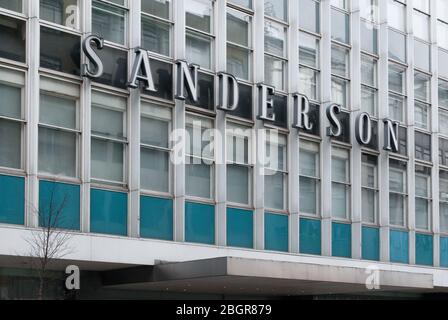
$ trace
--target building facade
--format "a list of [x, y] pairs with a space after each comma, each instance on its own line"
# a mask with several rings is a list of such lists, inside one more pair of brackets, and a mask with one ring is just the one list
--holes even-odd
[[[16, 269], [15, 259], [28, 249], [23, 237], [44, 223], [53, 204], [61, 210], [63, 217], [55, 226], [72, 232], [75, 252], [66, 258], [88, 270], [103, 271], [128, 267], [158, 265], [159, 261], [174, 263], [198, 262], [197, 270], [209, 270], [200, 261], [228, 257], [224, 264], [235, 266], [235, 277], [274, 278], [297, 281], [296, 291], [262, 292], [263, 296], [363, 292], [364, 274], [373, 267], [384, 273], [384, 286], [394, 291], [410, 290], [436, 292], [448, 289], [448, 179], [448, 43], [448, 2], [433, 0], [298, 0], [0, 0], [0, 240], [1, 266]], [[197, 100], [190, 93], [182, 100], [176, 94], [176, 62], [180, 60], [199, 65]], [[199, 151], [187, 142], [178, 149], [169, 137], [175, 129], [189, 131], [215, 129], [224, 136], [224, 143], [213, 145], [213, 138], [205, 133], [201, 137], [214, 147]], [[128, 87], [137, 48], [148, 52], [155, 91]], [[239, 101], [237, 109], [228, 113], [216, 108], [219, 99], [218, 72], [230, 73], [238, 79]], [[81, 44], [91, 34], [104, 39], [103, 48], [94, 50], [104, 64], [104, 73], [93, 79], [81, 75], [93, 65]], [[301, 129], [294, 127], [294, 92], [308, 97], [312, 127]], [[265, 121], [259, 114], [260, 83], [275, 88], [274, 103], [275, 121]], [[362, 113], [370, 114], [372, 136], [368, 144], [357, 143], [357, 121]], [[383, 151], [387, 133], [385, 118], [399, 123], [397, 151]], [[338, 104], [341, 135], [333, 137], [327, 133], [333, 124], [327, 116], [327, 107]], [[253, 159], [274, 149], [279, 158], [273, 166]], [[246, 269], [254, 261], [272, 262], [264, 272]], [[288, 270], [306, 270], [312, 264], [320, 275], [310, 276], [307, 272], [286, 276]], [[329, 285], [300, 291], [302, 280]], [[221, 294], [218, 283], [213, 290], [198, 284], [196, 292]], [[259, 132], [268, 128], [280, 133], [275, 141]], [[244, 295], [257, 295], [257, 285], [248, 282]], [[172, 157], [176, 152], [189, 161], [173, 164]], [[164, 290], [155, 281], [147, 286], [153, 291]], [[217, 161], [217, 153], [225, 154], [225, 162]], [[233, 258], [248, 259], [247, 264], [234, 262]], [[254, 134], [233, 134], [252, 129]], [[107, 276], [130, 288], [130, 284]], [[282, 276], [270, 276], [273, 269]], [[340, 284], [340, 291], [331, 284]]]

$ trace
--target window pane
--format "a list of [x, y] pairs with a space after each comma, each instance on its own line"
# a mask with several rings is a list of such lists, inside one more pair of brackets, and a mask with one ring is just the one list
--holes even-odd
[[394, 0], [389, 0], [388, 5], [388, 25], [396, 29], [404, 32], [405, 31], [406, 23], [406, 7], [402, 4]]
[[227, 48], [227, 72], [233, 75], [238, 78], [246, 80], [250, 80], [250, 71], [251, 73], [250, 66], [251, 65], [250, 58], [250, 50], [242, 48], [236, 46], [228, 45]]
[[142, 116], [141, 123], [141, 139], [142, 143], [154, 146], [162, 147], [167, 148], [169, 147], [169, 123], [165, 121], [143, 117]]
[[187, 31], [186, 37], [186, 41], [187, 59], [190, 63], [194, 63], [199, 65], [201, 67], [207, 69], [211, 69], [212, 61], [211, 63], [212, 42], [211, 38], [198, 34], [200, 33], [191, 32]]
[[227, 14], [227, 41], [246, 47], [251, 47], [251, 16], [232, 9], [228, 9]]
[[448, 232], [448, 204], [444, 203], [440, 203], [440, 227], [442, 232]]
[[403, 122], [405, 121], [404, 114], [404, 98], [400, 96], [393, 95], [389, 95], [389, 117], [393, 120], [400, 121], [398, 122]]
[[332, 46], [331, 62], [332, 64], [332, 73], [343, 77], [349, 77], [350, 75], [349, 64], [349, 50], [346, 49], [338, 46]]
[[148, 13], [162, 18], [169, 19], [170, 17], [170, 10], [171, 0], [142, 0], [141, 3], [141, 8], [142, 12]]
[[252, 9], [252, 0], [229, 0], [229, 2], [242, 6], [247, 8]]
[[448, 108], [448, 82], [441, 80], [439, 80], [438, 91], [438, 98], [439, 106], [442, 107]]
[[448, 135], [448, 112], [442, 109], [440, 109], [439, 112], [439, 130], [441, 134]]
[[320, 8], [319, 1], [307, 0], [299, 0], [299, 16], [300, 28], [316, 33], [320, 33]]
[[405, 200], [404, 196], [396, 194], [391, 193], [389, 197], [389, 204], [390, 220], [390, 224], [396, 226], [404, 226], [405, 222], [404, 220]]
[[283, 210], [285, 206], [284, 199], [284, 182], [285, 177], [283, 173], [278, 172], [272, 175], [265, 175], [265, 207], [270, 209], [274, 209]]
[[243, 204], [249, 204], [249, 175], [250, 169], [247, 167], [232, 165], [227, 165], [227, 201], [229, 202]]
[[334, 9], [332, 9], [331, 12], [331, 19], [332, 25], [331, 23], [332, 31], [332, 39], [338, 41], [349, 44], [350, 38], [350, 34], [349, 15], [347, 14]]
[[348, 99], [349, 94], [348, 89], [349, 91], [349, 81], [334, 77], [332, 79], [332, 98], [333, 102], [339, 105], [343, 108], [347, 109], [349, 108]]
[[57, 24], [76, 29], [80, 28], [79, 27], [79, 9], [77, 0], [40, 0], [40, 18]]
[[[423, 40], [429, 42], [429, 33], [430, 35], [429, 28], [430, 20], [428, 15], [419, 12], [414, 10], [413, 23], [414, 36]], [[422, 2], [420, 1], [415, 1], [418, 2]]]
[[21, 88], [3, 84], [0, 83], [0, 116], [3, 116], [12, 118], [21, 119], [22, 117], [22, 97], [21, 99], [22, 92]]
[[415, 157], [418, 159], [431, 162], [431, 136], [429, 135], [418, 132], [416, 132], [415, 135]]
[[186, 18], [186, 26], [197, 29], [206, 32], [211, 33], [212, 27], [211, 19], [212, 13], [212, 1], [208, 0], [185, 0]]
[[430, 101], [430, 77], [420, 73], [415, 73], [414, 80], [414, 86], [415, 98], [423, 101], [428, 102]]
[[264, 1], [265, 9], [265, 14], [272, 17], [282, 20], [286, 21], [287, 19], [287, 1], [285, 0], [266, 0]]
[[22, 124], [2, 119], [0, 119], [0, 137], [9, 137], [6, 139], [0, 139], [0, 167], [7, 167], [16, 169], [20, 169], [22, 166], [21, 162], [22, 144], [21, 132]]
[[123, 182], [124, 178], [124, 169], [123, 160], [124, 148], [123, 144], [110, 141], [96, 139], [92, 139], [91, 154], [92, 162], [91, 166], [92, 176], [94, 179], [98, 179], [116, 182]]
[[26, 58], [26, 22], [7, 17], [2, 15], [0, 18], [0, 33], [2, 36], [2, 41], [0, 41], [0, 57], [2, 58], [9, 59], [21, 62], [25, 62]]
[[211, 174], [212, 167], [203, 163], [198, 164], [187, 164], [185, 168], [186, 172], [186, 195], [196, 197], [207, 199], [212, 199], [212, 172]]
[[167, 56], [170, 56], [170, 43], [171, 41], [170, 36], [171, 24], [154, 19], [149, 17], [143, 16], [142, 19], [142, 46], [147, 50], [160, 54]]
[[300, 212], [310, 214], [316, 215], [318, 212], [318, 208], [319, 194], [318, 187], [319, 189], [319, 184], [317, 180], [305, 177], [300, 177]]
[[123, 138], [125, 136], [124, 129], [123, 112], [115, 110], [107, 109], [100, 107], [92, 106], [92, 134], [99, 135], [107, 137], [119, 138]]
[[367, 189], [362, 189], [362, 218], [363, 222], [368, 223], [372, 223], [372, 224], [376, 222], [376, 209], [377, 205], [376, 200], [376, 191]]
[[160, 192], [169, 192], [169, 170], [170, 160], [169, 153], [165, 152], [143, 148], [141, 150], [141, 182], [142, 188], [146, 190], [150, 190]]
[[378, 29], [374, 24], [363, 21], [361, 21], [361, 44], [362, 50], [375, 54], [378, 54]]
[[265, 34], [264, 41], [265, 52], [276, 55], [282, 57], [286, 56], [286, 29], [282, 25], [274, 23], [270, 21], [265, 21], [264, 36]]
[[319, 41], [313, 36], [307, 34], [303, 32], [300, 32], [299, 37], [299, 63], [305, 65], [316, 68], [319, 68]]
[[424, 230], [428, 230], [429, 228], [429, 223], [428, 219], [429, 215], [429, 204], [427, 200], [417, 198], [415, 202], [416, 218], [416, 228], [419, 229]]
[[23, 10], [22, 4], [22, 0], [0, 0], [0, 7], [10, 10], [18, 12], [22, 12]]
[[389, 58], [394, 59], [402, 62], [406, 62], [406, 36], [393, 30], [389, 30]]
[[418, 68], [425, 70], [429, 70], [430, 68], [430, 56], [431, 52], [430, 45], [422, 42], [420, 41], [415, 41], [414, 44], [414, 48], [415, 66]]
[[438, 61], [439, 61], [438, 66], [439, 75], [444, 77], [448, 77], [448, 64], [444, 62], [448, 60], [448, 52], [444, 50], [440, 49], [439, 48], [439, 52]]
[[347, 218], [348, 206], [348, 190], [349, 190], [345, 185], [336, 183], [332, 183], [332, 209], [333, 217], [336, 218], [345, 219]]
[[319, 72], [309, 68], [303, 67], [299, 67], [299, 92], [305, 95], [312, 100], [319, 100], [319, 91], [318, 82]]
[[376, 116], [376, 112], [377, 108], [376, 109], [377, 103], [377, 91], [368, 87], [362, 86], [362, 93], [361, 91], [362, 98], [362, 102], [361, 108], [362, 106], [362, 111], [366, 112], [373, 116]]
[[92, 27], [93, 33], [98, 35], [102, 37], [106, 40], [120, 44], [125, 44], [125, 10], [111, 5], [94, 0], [92, 3]]
[[299, 163], [300, 170], [300, 174], [303, 175], [313, 177], [318, 177], [320, 168], [319, 167], [319, 146], [313, 143], [309, 143], [301, 142], [300, 154], [299, 158], [300, 164]]
[[285, 86], [285, 65], [286, 63], [282, 60], [274, 58], [269, 56], [265, 56], [265, 79], [266, 83], [273, 86], [278, 90], [284, 90]]
[[45, 124], [50, 125], [72, 129], [77, 129], [77, 119], [76, 100], [69, 99], [45, 94], [40, 94], [40, 122]]
[[75, 35], [41, 26], [40, 59], [40, 66], [44, 68], [48, 68], [56, 71], [63, 72], [75, 75], [80, 75], [80, 56], [81, 44], [80, 37]]
[[430, 126], [430, 122], [429, 107], [428, 105], [422, 103], [416, 102], [415, 105], [415, 125], [419, 128], [427, 130], [429, 130]]
[[368, 85], [372, 87], [377, 87], [377, 83], [376, 60], [369, 58], [368, 57], [363, 55], [362, 57], [361, 66], [361, 83], [364, 84]]
[[76, 175], [77, 149], [76, 142], [76, 134], [44, 128], [39, 128], [39, 171], [56, 175], [60, 175], [70, 177], [75, 177]]

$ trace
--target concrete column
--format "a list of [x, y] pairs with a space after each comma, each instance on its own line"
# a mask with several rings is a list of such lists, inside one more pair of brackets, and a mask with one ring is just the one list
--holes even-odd
[[[185, 242], [185, 163], [183, 160], [181, 163], [174, 166], [174, 240], [178, 242]], [[175, 21], [174, 28], [174, 59], [185, 59], [186, 55], [185, 44], [185, 20], [184, 1], [173, 1], [173, 21]], [[184, 130], [185, 128], [185, 102], [181, 100], [176, 100], [173, 117], [173, 129]], [[182, 142], [182, 148], [179, 155], [185, 159], [185, 144]], [[176, 75], [174, 72], [174, 83], [176, 83]]]
[[[254, 141], [257, 151], [254, 169], [254, 225], [255, 249], [262, 250], [264, 249], [264, 183], [263, 166], [259, 157], [264, 157], [265, 151], [265, 142], [262, 138], [260, 130], [264, 129], [264, 125], [262, 121], [256, 120], [255, 124], [256, 136], [256, 141]], [[261, 31], [254, 34], [254, 83], [260, 83], [264, 81], [264, 35]], [[264, 1], [253, 1], [254, 9], [254, 30], [264, 30]], [[258, 102], [258, 92], [256, 92], [254, 102], [254, 114], [258, 116], [257, 100]]]
[[321, 25], [322, 31], [321, 48], [321, 95], [322, 99], [321, 110], [321, 133], [322, 141], [321, 148], [322, 166], [321, 170], [322, 192], [322, 255], [327, 256], [333, 255], [331, 251], [332, 245], [331, 241], [332, 237], [332, 232], [331, 179], [331, 139], [326, 134], [326, 128], [331, 125], [325, 115], [326, 109], [332, 102], [331, 91], [331, 11], [330, 0], [323, 0], [321, 3]]
[[351, 218], [352, 224], [352, 258], [357, 259], [361, 259], [362, 221], [362, 196], [361, 187], [362, 183], [361, 179], [362, 175], [362, 154], [361, 145], [356, 141], [355, 132], [355, 125], [356, 119], [361, 112], [361, 48], [360, 19], [360, 9], [358, 1], [353, 1], [351, 11], [351, 26], [352, 30], [351, 41], [352, 45], [351, 54], [351, 61], [350, 65], [351, 75], [351, 138], [352, 145], [351, 160], [351, 180], [352, 184], [351, 209], [352, 214]]
[[38, 210], [39, 192], [38, 169], [38, 133], [39, 111], [39, 86], [40, 37], [39, 18], [39, 1], [28, 1], [28, 8], [29, 18], [28, 22], [27, 53], [28, 64], [29, 64], [26, 93], [27, 97], [27, 118], [28, 122], [26, 127], [27, 143], [27, 155], [26, 162], [27, 180], [26, 211], [26, 227], [37, 227], [39, 224]]
[[[86, 233], [90, 232], [90, 197], [91, 175], [91, 80], [85, 77], [81, 85], [81, 131], [82, 129], [81, 143], [83, 151], [81, 155], [81, 179], [82, 183], [81, 188], [81, 231]], [[81, 13], [81, 30], [83, 34], [83, 39], [92, 34], [91, 11], [92, 0], [86, 0], [81, 3], [80, 11]], [[85, 55], [81, 55], [81, 63], [87, 63], [87, 59]]]
[[[226, 232], [227, 226], [226, 220], [227, 212], [226, 202], [227, 200], [227, 185], [226, 150], [226, 112], [219, 110], [216, 111], [215, 128], [221, 135], [222, 143], [217, 143], [215, 150], [216, 152], [215, 158], [216, 160], [216, 179], [215, 183], [216, 197], [216, 217], [217, 245], [222, 246], [227, 246]], [[227, 37], [226, 18], [226, 0], [217, 0], [215, 3], [216, 38], [215, 42], [216, 52], [216, 71], [226, 71], [227, 67], [226, 58], [226, 41]], [[216, 92], [218, 92], [218, 84], [216, 84]]]
[[[299, 214], [300, 210], [299, 201], [299, 145], [298, 130], [292, 127], [294, 113], [292, 96], [288, 97], [289, 101], [288, 124], [290, 127], [290, 133], [288, 137], [289, 185], [288, 189], [289, 209], [290, 217], [289, 221], [290, 251], [294, 253], [298, 253], [300, 248], [299, 243]], [[299, 1], [289, 1], [289, 20], [290, 24], [288, 41], [289, 47], [289, 53], [288, 55], [290, 68], [288, 84], [289, 88], [288, 92], [293, 93], [298, 92], [299, 84], [299, 74], [298, 70], [299, 52], [299, 18], [297, 12], [299, 12]]]
[[[140, 233], [140, 149], [141, 133], [140, 128], [141, 124], [141, 120], [140, 116], [141, 112], [140, 89], [130, 89], [129, 108], [128, 110], [130, 127], [129, 128], [129, 166], [128, 170], [129, 178], [129, 197], [128, 232], [129, 236], [134, 237], [139, 237]], [[131, 53], [129, 61], [129, 72], [131, 72], [135, 58], [134, 51], [141, 46], [141, 0], [134, 0], [129, 2], [129, 32], [129, 45]]]
[[409, 159], [407, 169], [407, 173], [408, 179], [407, 183], [408, 193], [408, 224], [407, 224], [409, 232], [409, 264], [415, 264], [415, 231], [416, 227], [415, 218], [415, 137], [414, 96], [414, 48], [413, 25], [413, 8], [411, 3], [406, 6], [407, 36], [407, 55], [408, 67], [406, 75], [407, 81], [406, 80], [407, 102], [406, 106], [407, 122], [408, 146], [408, 153]]
[[[378, 125], [378, 129], [380, 152], [378, 164], [378, 172], [380, 173], [378, 177], [378, 182], [381, 187], [379, 191], [379, 214], [380, 236], [380, 260], [387, 263], [390, 259], [389, 230], [390, 232], [389, 223], [389, 158], [388, 153], [383, 150], [384, 140], [384, 123], [380, 120]], [[388, 92], [389, 88], [388, 83], [388, 28], [387, 22], [388, 12], [388, 5], [387, 1], [379, 1], [379, 50], [378, 73], [378, 102], [378, 115], [379, 119], [383, 119], [388, 118], [389, 109], [388, 106]]]

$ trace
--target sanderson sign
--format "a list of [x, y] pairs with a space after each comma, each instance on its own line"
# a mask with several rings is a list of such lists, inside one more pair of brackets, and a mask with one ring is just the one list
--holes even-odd
[[[197, 102], [199, 98], [198, 89], [198, 74], [199, 66], [179, 59], [175, 64], [176, 65], [175, 99], [186, 100], [186, 91], [193, 102]], [[145, 90], [152, 92], [157, 92], [154, 84], [148, 52], [138, 48], [135, 52], [135, 60], [127, 86], [131, 88], [136, 89], [143, 85]], [[98, 36], [92, 35], [84, 40], [82, 46], [83, 51], [90, 63], [82, 65], [81, 75], [93, 79], [98, 79], [104, 74], [104, 64], [94, 49], [102, 50], [104, 46], [104, 40]], [[219, 82], [218, 109], [228, 112], [237, 111], [239, 100], [239, 84], [234, 76], [220, 71], [217, 75]], [[310, 118], [310, 104], [307, 97], [298, 93], [292, 94], [294, 112], [293, 127], [305, 131], [311, 131], [316, 124]], [[257, 85], [258, 95], [258, 119], [272, 123], [276, 121], [276, 115], [274, 109], [274, 102], [275, 88], [262, 83]], [[364, 112], [357, 117], [355, 127], [355, 135], [358, 143], [366, 146], [371, 144], [373, 137], [373, 122], [369, 114]], [[398, 132], [400, 123], [384, 118], [384, 151], [399, 152]], [[327, 107], [326, 114], [331, 126], [327, 128], [327, 136], [339, 139], [343, 134], [343, 126], [338, 116], [342, 111], [339, 105], [333, 104]]]

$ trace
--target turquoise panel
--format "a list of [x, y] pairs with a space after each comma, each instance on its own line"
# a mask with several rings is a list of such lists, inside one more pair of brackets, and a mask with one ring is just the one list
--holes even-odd
[[186, 202], [185, 207], [185, 238], [186, 242], [198, 243], [207, 244], [215, 244], [215, 210], [214, 206], [202, 204]]
[[114, 192], [96, 189], [91, 189], [90, 218], [90, 228], [92, 233], [108, 234], [112, 235], [127, 236], [127, 217], [128, 197], [126, 193]]
[[5, 176], [0, 176], [0, 223], [19, 225], [24, 225], [24, 216], [25, 212], [24, 207], [25, 199], [24, 195], [25, 189], [25, 182], [24, 178], [19, 177]]
[[433, 264], [433, 237], [432, 235], [422, 234], [418, 234], [417, 232], [415, 240], [416, 241], [415, 245], [416, 255], [416, 264], [419, 265], [432, 266]]
[[140, 201], [140, 237], [147, 238], [165, 240], [173, 240], [173, 201], [170, 199], [165, 199], [145, 196], [141, 196]]
[[390, 258], [391, 262], [404, 263], [409, 263], [409, 237], [407, 232], [395, 230], [390, 230]]
[[71, 184], [46, 181], [39, 181], [39, 225], [47, 227], [50, 225], [54, 228], [73, 230], [80, 230], [80, 186]]
[[332, 255], [335, 257], [340, 257], [351, 258], [351, 224], [333, 223], [332, 226]]
[[288, 252], [289, 248], [288, 243], [289, 234], [288, 223], [288, 216], [284, 215], [277, 214], [265, 213], [265, 249], [267, 250]]
[[253, 248], [253, 212], [245, 210], [231, 208], [227, 208], [227, 245], [232, 247]]
[[380, 247], [379, 242], [380, 244], [379, 230], [378, 228], [366, 227], [362, 227], [362, 259], [366, 260], [379, 261], [380, 257]]
[[440, 263], [441, 267], [443, 267], [448, 268], [448, 237], [440, 237]]
[[321, 255], [321, 220], [306, 219], [302, 218], [300, 220], [299, 232], [300, 238], [299, 246], [300, 244], [300, 253], [306, 254]]

